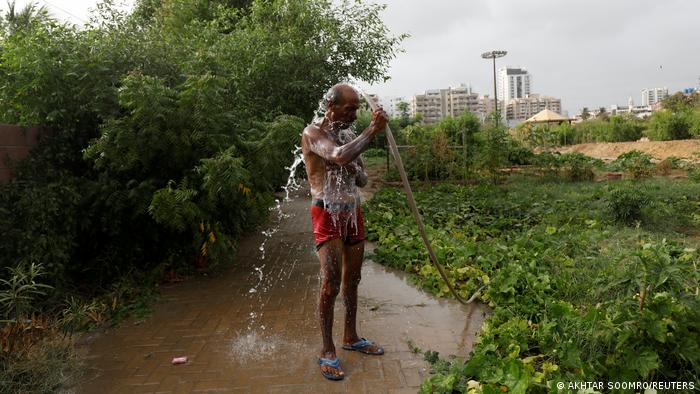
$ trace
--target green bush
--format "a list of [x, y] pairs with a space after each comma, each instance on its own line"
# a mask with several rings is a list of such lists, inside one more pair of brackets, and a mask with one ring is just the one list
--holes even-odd
[[636, 221], [642, 221], [642, 208], [650, 202], [648, 195], [638, 187], [631, 185], [627, 185], [611, 189], [607, 195], [607, 201], [608, 211], [615, 221], [626, 224], [630, 224]]
[[367, 150], [362, 154], [363, 157], [368, 158], [372, 158], [385, 157], [387, 153], [384, 149], [376, 148], [372, 148]]
[[[402, 129], [398, 138], [412, 147], [401, 151], [405, 168], [409, 178], [417, 180], [444, 179], [463, 179], [468, 173], [473, 172], [477, 159], [477, 155], [482, 144], [477, 135], [481, 126], [473, 114], [467, 112], [456, 118], [449, 117], [436, 124], [430, 125], [413, 124]], [[463, 137], [466, 137], [466, 153], [464, 148], [454, 148], [454, 146], [461, 146]]]
[[696, 182], [700, 182], [700, 167], [696, 167], [696, 168], [689, 170], [688, 174], [688, 178], [693, 181]]
[[627, 116], [618, 115], [610, 117], [609, 123], [609, 130], [606, 141], [612, 142], [635, 141], [642, 137], [644, 129], [643, 122], [639, 119], [633, 116]]
[[561, 167], [564, 177], [571, 181], [589, 181], [595, 179], [595, 174], [594, 169], [602, 164], [602, 161], [598, 159], [592, 158], [577, 152], [562, 154], [558, 159], [562, 163]]
[[637, 179], [646, 178], [652, 175], [655, 166], [651, 163], [652, 156], [637, 150], [633, 150], [621, 154], [611, 165], [611, 169], [619, 171], [625, 171], [629, 173], [633, 179]]
[[507, 141], [507, 160], [509, 164], [514, 165], [529, 165], [535, 163], [535, 156], [534, 152], [521, 144], [517, 141], [509, 138]]
[[691, 137], [690, 131], [691, 125], [688, 112], [672, 112], [665, 110], [661, 110], [653, 113], [648, 122], [648, 128], [645, 134], [652, 140], [657, 140], [662, 141], [671, 140], [686, 139]]

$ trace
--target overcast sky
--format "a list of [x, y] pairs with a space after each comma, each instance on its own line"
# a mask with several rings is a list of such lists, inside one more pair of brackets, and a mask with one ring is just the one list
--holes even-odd
[[[427, 89], [443, 88], [461, 83], [469, 84], [480, 94], [493, 94], [491, 62], [481, 59], [481, 53], [492, 50], [507, 50], [507, 56], [497, 60], [497, 67], [507, 66], [524, 67], [531, 73], [533, 92], [562, 98], [562, 107], [572, 115], [585, 106], [592, 108], [614, 104], [626, 105], [630, 95], [636, 104], [641, 104], [641, 89], [666, 86], [671, 93], [687, 87], [697, 87], [700, 74], [700, 1], [696, 0], [473, 0], [384, 0], [377, 2], [389, 4], [383, 15], [384, 22], [395, 34], [408, 33], [412, 36], [402, 44], [405, 51], [392, 61], [389, 82], [368, 87], [367, 91], [377, 93], [381, 96], [411, 96]], [[46, 6], [54, 16], [79, 24], [88, 19], [88, 9], [95, 6], [97, 0], [36, 0], [38, 4]], [[27, 0], [17, 0], [18, 6], [25, 4]], [[0, 7], [7, 8], [3, 0]]]

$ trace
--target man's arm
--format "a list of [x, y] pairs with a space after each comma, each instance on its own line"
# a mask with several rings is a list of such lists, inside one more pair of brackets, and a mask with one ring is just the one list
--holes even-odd
[[356, 164], [356, 175], [355, 180], [356, 186], [361, 187], [363, 187], [367, 185], [368, 181], [368, 175], [364, 170], [364, 164], [360, 155], [355, 162]]
[[368, 127], [356, 138], [352, 141], [341, 146], [337, 146], [319, 127], [313, 126], [307, 127], [304, 131], [303, 136], [307, 141], [310, 150], [327, 161], [340, 165], [345, 165], [356, 159], [369, 145], [374, 136], [386, 126], [387, 121], [387, 117], [383, 110], [380, 109], [373, 112], [372, 121]]

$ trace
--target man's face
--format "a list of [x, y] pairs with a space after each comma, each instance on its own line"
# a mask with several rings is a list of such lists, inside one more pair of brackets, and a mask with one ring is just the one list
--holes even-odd
[[347, 128], [357, 119], [357, 111], [359, 108], [359, 97], [355, 92], [349, 91], [344, 93], [342, 99], [337, 102], [339, 103], [331, 103], [329, 106], [329, 119], [334, 122], [338, 122], [342, 128]]

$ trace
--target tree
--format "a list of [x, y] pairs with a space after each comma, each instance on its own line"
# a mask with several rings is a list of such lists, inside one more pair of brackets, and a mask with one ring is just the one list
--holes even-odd
[[680, 92], [674, 94], [663, 99], [661, 103], [662, 107], [667, 110], [675, 113], [689, 111], [696, 107], [700, 107], [700, 93], [696, 93], [687, 95]]
[[597, 114], [596, 118], [600, 120], [607, 121], [609, 118], [607, 111], [605, 107], [600, 107]]
[[687, 112], [683, 111], [679, 112], [672, 112], [667, 110], [655, 111], [648, 121], [648, 127], [646, 133], [649, 138], [653, 140], [673, 140], [690, 138], [690, 132], [691, 126], [689, 117]]
[[582, 108], [581, 117], [583, 120], [586, 120], [590, 118], [590, 113], [587, 107]]
[[20, 30], [27, 29], [36, 21], [48, 17], [48, 12], [45, 6], [37, 7], [37, 4], [33, 2], [28, 3], [21, 11], [17, 12], [16, 9], [16, 2], [13, 0], [7, 2], [8, 10], [0, 19], [0, 24], [6, 32], [8, 36], [13, 34]]

